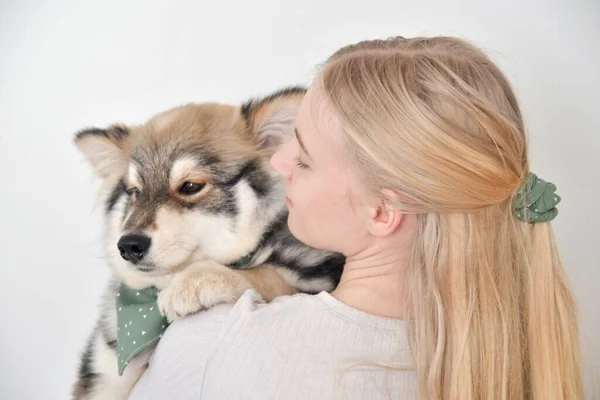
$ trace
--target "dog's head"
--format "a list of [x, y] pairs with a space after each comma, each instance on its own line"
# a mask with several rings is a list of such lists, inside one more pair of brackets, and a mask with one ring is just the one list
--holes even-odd
[[271, 222], [285, 210], [283, 182], [268, 165], [269, 158], [279, 146], [292, 137], [296, 114], [304, 93], [303, 89], [291, 88], [262, 99], [250, 101], [239, 107], [211, 103], [178, 107], [161, 113], [140, 126], [112, 126], [105, 129], [91, 128], [77, 133], [75, 142], [104, 182], [102, 191], [107, 217], [107, 249], [111, 264], [119, 276], [132, 286], [141, 287], [149, 285], [198, 259], [209, 258], [226, 265], [250, 253], [256, 246]]

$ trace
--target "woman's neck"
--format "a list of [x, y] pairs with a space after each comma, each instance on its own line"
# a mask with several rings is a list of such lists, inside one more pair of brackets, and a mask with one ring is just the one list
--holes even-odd
[[384, 317], [401, 319], [406, 316], [405, 284], [404, 273], [408, 257], [401, 257], [398, 253], [398, 248], [384, 248], [374, 246], [353, 256], [347, 257], [340, 283], [332, 293], [333, 297], [354, 308], [373, 315]]

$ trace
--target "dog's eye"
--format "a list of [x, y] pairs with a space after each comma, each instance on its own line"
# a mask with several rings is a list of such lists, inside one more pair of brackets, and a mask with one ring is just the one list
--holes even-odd
[[127, 195], [131, 196], [135, 194], [139, 194], [139, 189], [136, 187], [128, 187], [125, 191]]
[[203, 183], [190, 182], [186, 182], [179, 188], [179, 193], [183, 195], [192, 195], [197, 193], [201, 191], [205, 186], [205, 184]]

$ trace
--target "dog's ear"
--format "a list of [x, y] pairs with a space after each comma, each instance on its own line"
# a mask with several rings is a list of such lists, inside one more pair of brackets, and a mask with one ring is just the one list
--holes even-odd
[[279, 146], [285, 143], [294, 136], [294, 129], [297, 113], [305, 93], [307, 89], [300, 87], [290, 87], [274, 93], [261, 99], [253, 99], [245, 103], [240, 110], [258, 147], [275, 151]]
[[79, 131], [75, 136], [75, 144], [91, 164], [96, 174], [102, 178], [106, 178], [118, 172], [125, 170], [127, 166], [127, 162], [124, 149], [130, 134], [129, 128], [121, 125], [113, 125], [106, 129], [90, 128]]

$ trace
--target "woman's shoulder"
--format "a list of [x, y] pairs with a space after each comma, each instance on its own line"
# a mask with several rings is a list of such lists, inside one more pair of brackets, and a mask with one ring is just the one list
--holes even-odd
[[315, 306], [313, 295], [301, 293], [280, 296], [267, 303], [256, 289], [247, 289], [242, 295], [235, 304], [231, 312], [232, 316], [242, 316], [246, 314], [254, 313], [262, 315], [270, 314], [271, 315], [283, 312], [287, 313], [295, 309], [297, 309]]
[[284, 319], [288, 322], [296, 318], [308, 318], [316, 323], [333, 320], [340, 324], [351, 324], [382, 331], [404, 331], [405, 326], [402, 320], [381, 317], [366, 313], [351, 307], [339, 301], [329, 293], [324, 291], [317, 294], [298, 293], [293, 295], [280, 296], [267, 303], [255, 289], [248, 289], [241, 297], [232, 309], [231, 316], [235, 318], [249, 318], [255, 320], [265, 319], [270, 320]]

